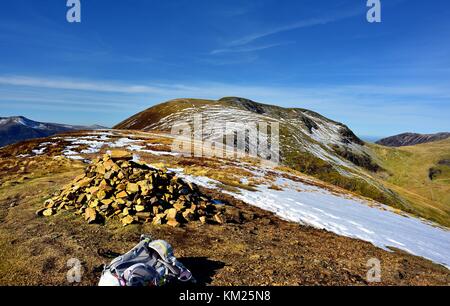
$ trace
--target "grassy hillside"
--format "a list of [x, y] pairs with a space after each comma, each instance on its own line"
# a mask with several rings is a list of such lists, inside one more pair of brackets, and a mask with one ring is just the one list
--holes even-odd
[[175, 99], [164, 103], [159, 104], [155, 106], [149, 108], [121, 122], [112, 128], [117, 129], [124, 129], [143, 130], [147, 128], [149, 123], [157, 122], [174, 113], [180, 111], [190, 108], [194, 108], [201, 107], [207, 105], [211, 105], [218, 104], [218, 102], [213, 100], [193, 99]]
[[419, 215], [449, 226], [450, 220], [450, 138], [442, 141], [434, 142], [413, 146], [397, 148], [390, 148], [377, 145], [369, 145], [374, 153], [374, 157], [378, 162], [387, 172], [378, 174], [379, 179], [410, 202], [414, 211]]

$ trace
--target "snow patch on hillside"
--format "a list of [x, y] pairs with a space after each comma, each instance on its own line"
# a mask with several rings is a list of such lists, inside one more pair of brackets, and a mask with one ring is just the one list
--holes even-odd
[[[410, 216], [397, 214], [390, 207], [351, 196], [339, 195], [318, 187], [280, 177], [274, 182], [284, 190], [274, 190], [265, 185], [258, 186], [256, 192], [242, 189], [237, 193], [228, 191], [222, 191], [249, 204], [274, 213], [282, 219], [327, 230], [342, 236], [360, 239], [371, 243], [378, 247], [387, 250], [391, 247], [397, 248], [418, 256], [423, 257], [445, 266], [450, 269], [450, 232], [427, 221]], [[200, 177], [189, 175], [184, 175], [182, 169], [170, 169], [186, 180], [207, 188], [216, 188], [220, 183], [206, 177]]]
[[[343, 128], [340, 124], [312, 114], [307, 111], [296, 110], [298, 117], [293, 117], [285, 118], [282, 116], [274, 116], [261, 114], [231, 106], [215, 105], [206, 105], [201, 107], [187, 108], [171, 113], [158, 121], [150, 124], [143, 129], [145, 131], [157, 130], [164, 131], [169, 131], [179, 122], [193, 126], [194, 115], [201, 114], [203, 122], [203, 131], [194, 131], [195, 136], [200, 136], [203, 140], [208, 142], [223, 141], [223, 136], [220, 131], [209, 128], [211, 124], [219, 124], [219, 126], [225, 126], [225, 122], [231, 129], [237, 127], [242, 130], [242, 125], [248, 126], [260, 122], [278, 122], [285, 132], [280, 135], [282, 146], [285, 150], [283, 153], [294, 152], [299, 150], [310, 153], [316, 157], [330, 163], [339, 172], [347, 176], [357, 175], [361, 173], [360, 169], [351, 162], [340, 156], [334, 151], [333, 146], [343, 146], [347, 148], [357, 155], [361, 155], [365, 154], [365, 148], [357, 143], [350, 143], [342, 139], [341, 130]], [[259, 150], [262, 156], [268, 156], [272, 155], [268, 148], [258, 148], [250, 142], [249, 147], [250, 152], [255, 152]], [[315, 125], [309, 129], [303, 119], [307, 118]], [[128, 127], [132, 126], [133, 122], [129, 122]]]
[[[98, 154], [103, 147], [112, 148], [119, 148], [137, 152], [146, 153], [156, 155], [169, 155], [176, 156], [180, 154], [163, 151], [150, 150], [142, 139], [133, 139], [132, 135], [116, 134], [109, 132], [96, 132], [90, 133], [90, 135], [77, 137], [54, 137], [54, 139], [58, 139], [66, 141], [70, 143], [63, 152], [63, 155], [71, 159], [81, 160], [85, 159], [79, 155], [82, 154]], [[121, 138], [114, 138], [118, 136]]]

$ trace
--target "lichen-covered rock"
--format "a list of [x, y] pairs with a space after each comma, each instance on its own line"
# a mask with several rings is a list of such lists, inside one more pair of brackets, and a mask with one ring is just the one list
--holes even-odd
[[132, 159], [133, 157], [132, 153], [129, 152], [124, 150], [112, 150], [110, 156], [109, 154], [109, 159], [113, 160], [114, 161], [123, 160], [127, 161]]
[[87, 223], [92, 223], [96, 221], [97, 217], [97, 213], [95, 209], [90, 207], [87, 207], [85, 211], [85, 220], [89, 222]]

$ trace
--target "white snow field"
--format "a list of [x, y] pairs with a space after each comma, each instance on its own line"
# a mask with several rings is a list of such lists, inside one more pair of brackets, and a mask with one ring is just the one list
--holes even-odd
[[[271, 189], [266, 185], [259, 185], [256, 192], [240, 189], [239, 193], [225, 192], [249, 204], [274, 213], [282, 219], [327, 230], [340, 235], [359, 239], [370, 242], [376, 246], [389, 251], [388, 247], [394, 247], [443, 265], [450, 269], [450, 231], [423, 220], [409, 216], [397, 214], [390, 207], [380, 204], [370, 203], [360, 198], [336, 194], [321, 188], [284, 178], [278, 178], [275, 183], [284, 189], [280, 191]], [[205, 177], [196, 177], [181, 174], [182, 169], [173, 169], [187, 180], [207, 188], [214, 188], [217, 182]]]

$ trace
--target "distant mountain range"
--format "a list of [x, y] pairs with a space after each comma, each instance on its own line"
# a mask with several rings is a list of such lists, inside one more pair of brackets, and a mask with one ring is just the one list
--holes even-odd
[[0, 147], [15, 143], [24, 140], [45, 137], [47, 137], [58, 133], [79, 130], [85, 130], [104, 129], [104, 127], [98, 125], [86, 126], [80, 126], [63, 124], [47, 123], [39, 122], [31, 120], [22, 116], [15, 116], [13, 117], [0, 117]]
[[450, 137], [450, 133], [444, 132], [445, 133], [428, 134], [406, 133], [401, 134], [385, 138], [378, 141], [375, 143], [382, 145], [391, 147], [395, 147], [410, 146], [425, 143], [442, 140], [446, 139]]

